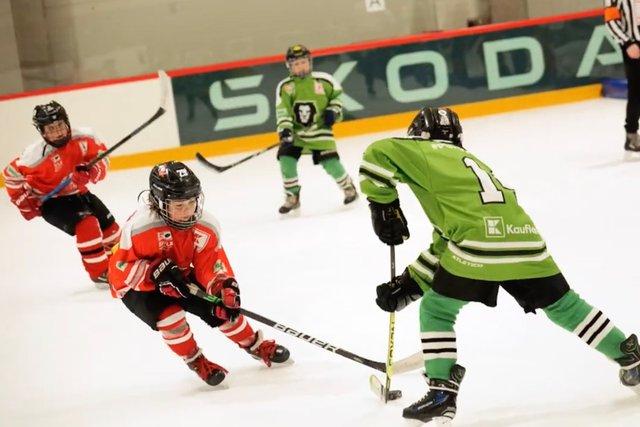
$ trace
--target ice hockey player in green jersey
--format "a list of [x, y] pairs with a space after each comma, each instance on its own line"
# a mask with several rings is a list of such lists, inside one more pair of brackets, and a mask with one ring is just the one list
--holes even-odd
[[640, 352], [636, 335], [625, 336], [601, 311], [587, 303], [572, 290], [547, 250], [546, 244], [530, 218], [518, 203], [514, 190], [503, 186], [489, 167], [462, 146], [462, 129], [457, 114], [446, 108], [425, 107], [418, 112], [408, 129], [407, 137], [381, 139], [370, 144], [364, 154], [360, 169], [361, 192], [369, 199], [374, 231], [382, 242], [388, 245], [398, 245], [410, 237], [407, 222], [401, 209], [396, 188], [398, 183], [406, 183], [417, 198], [433, 228], [432, 244], [396, 278], [377, 287], [376, 305], [388, 312], [398, 311], [420, 298], [420, 331], [428, 394], [403, 410], [403, 417], [427, 422], [433, 420], [444, 424], [456, 415], [456, 399], [465, 368], [457, 364], [457, 348], [454, 327], [458, 313], [468, 302], [479, 302], [491, 307], [496, 306], [499, 287], [510, 294], [527, 313], [542, 310], [553, 323], [575, 334], [590, 346], [619, 364], [621, 383], [640, 393]]
[[339, 97], [342, 93], [342, 86], [329, 73], [312, 71], [312, 61], [310, 51], [302, 45], [297, 44], [288, 48], [286, 55], [286, 64], [290, 75], [279, 83], [276, 90], [276, 108], [277, 126], [280, 142], [278, 157], [285, 193], [285, 203], [278, 209], [282, 215], [300, 207], [300, 188], [297, 167], [301, 154], [311, 154], [314, 164], [320, 164], [344, 192], [344, 204], [348, 204], [356, 200], [358, 196], [356, 189], [339, 158], [332, 128], [334, 124], [342, 119], [342, 105]]

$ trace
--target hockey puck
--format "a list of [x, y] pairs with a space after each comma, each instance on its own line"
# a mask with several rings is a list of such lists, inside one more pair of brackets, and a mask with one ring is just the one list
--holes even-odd
[[402, 391], [400, 390], [390, 390], [389, 393], [388, 399], [390, 400], [394, 400], [398, 399], [402, 397]]

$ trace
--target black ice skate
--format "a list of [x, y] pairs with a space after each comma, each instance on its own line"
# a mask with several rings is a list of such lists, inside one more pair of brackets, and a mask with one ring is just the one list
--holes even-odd
[[259, 330], [255, 333], [256, 341], [250, 346], [244, 350], [255, 359], [262, 361], [269, 367], [274, 363], [278, 364], [283, 363], [289, 360], [290, 354], [289, 350], [283, 346], [276, 344], [274, 340], [264, 340], [263, 335], [261, 330]]
[[636, 335], [632, 334], [620, 344], [620, 349], [626, 356], [615, 360], [620, 364], [621, 368], [619, 373], [619, 377], [622, 384], [630, 388], [639, 395], [640, 393], [640, 349], [638, 345], [638, 340]]
[[625, 152], [625, 159], [635, 159], [640, 158], [640, 144], [639, 135], [636, 133], [626, 133], [624, 148]]
[[284, 214], [288, 213], [292, 210], [298, 209], [300, 206], [300, 194], [286, 193], [285, 203], [279, 208], [279, 213]]
[[403, 410], [403, 418], [414, 419], [424, 422], [435, 421], [440, 425], [445, 426], [450, 425], [450, 421], [455, 417], [457, 408], [456, 404], [456, 400], [460, 384], [465, 373], [465, 368], [456, 364], [451, 368], [450, 375], [450, 380], [430, 379], [424, 375], [430, 390], [423, 398]]
[[358, 194], [355, 187], [351, 182], [347, 187], [344, 188], [344, 198], [343, 202], [345, 205], [349, 204], [353, 202], [358, 198]]
[[199, 377], [208, 384], [212, 386], [216, 386], [222, 382], [226, 376], [227, 370], [220, 366], [206, 359], [199, 348], [197, 353], [192, 357], [185, 360], [189, 368], [198, 374]]

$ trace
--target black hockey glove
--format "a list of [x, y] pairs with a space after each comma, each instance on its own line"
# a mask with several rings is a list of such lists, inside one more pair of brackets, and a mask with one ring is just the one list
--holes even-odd
[[382, 310], [389, 312], [399, 311], [418, 299], [424, 294], [419, 285], [410, 277], [408, 270], [405, 269], [404, 273], [400, 276], [395, 277], [392, 281], [377, 286], [376, 291], [377, 294], [376, 303]]
[[161, 293], [168, 296], [176, 298], [186, 298], [189, 294], [188, 281], [179, 267], [168, 258], [161, 261], [151, 272], [151, 277]]
[[331, 129], [332, 127], [335, 123], [337, 119], [337, 114], [335, 110], [331, 109], [326, 109], [323, 113], [323, 122], [325, 127]]
[[279, 131], [280, 145], [282, 146], [286, 146], [292, 144], [294, 139], [293, 134], [291, 129], [283, 129], [280, 133]]
[[400, 207], [399, 200], [397, 199], [389, 204], [382, 204], [369, 200], [370, 204], [371, 216], [374, 231], [381, 241], [388, 245], [397, 245], [401, 244], [411, 236], [407, 226], [407, 221]]

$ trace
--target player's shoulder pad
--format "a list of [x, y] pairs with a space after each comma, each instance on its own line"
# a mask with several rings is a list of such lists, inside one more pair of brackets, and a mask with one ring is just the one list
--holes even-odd
[[290, 76], [283, 79], [277, 84], [276, 88], [276, 92], [277, 96], [280, 96], [282, 89], [284, 85], [290, 82], [293, 82], [293, 80]]
[[97, 138], [92, 128], [88, 127], [81, 127], [77, 128], [73, 128], [71, 132], [72, 132], [72, 139], [86, 138], [90, 138], [96, 140], [97, 140]]
[[42, 139], [38, 139], [40, 140], [35, 141], [27, 146], [19, 157], [16, 163], [19, 165], [23, 165], [29, 167], [34, 167], [44, 160], [45, 158], [54, 148], [48, 144]]
[[141, 234], [150, 229], [160, 227], [166, 226], [166, 224], [160, 216], [146, 204], [142, 204], [129, 219], [126, 225], [129, 226], [131, 235]]
[[221, 238], [220, 227], [219, 222], [215, 216], [209, 212], [204, 210], [202, 216], [198, 222], [197, 227], [202, 228], [209, 231], [214, 233], [216, 237], [219, 247], [221, 244]]
[[334, 88], [335, 89], [342, 89], [341, 85], [331, 74], [324, 72], [317, 71], [313, 71], [312, 74], [312, 78], [320, 80], [324, 80], [330, 83]]

